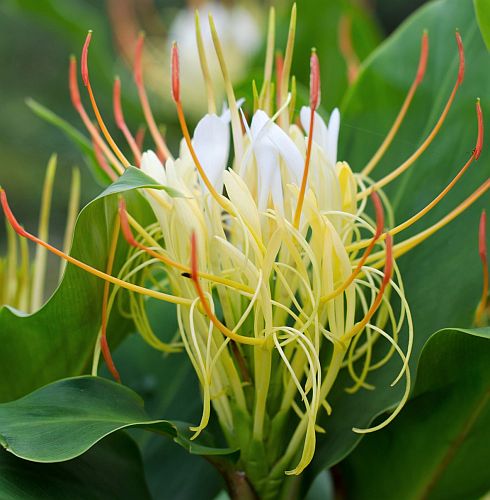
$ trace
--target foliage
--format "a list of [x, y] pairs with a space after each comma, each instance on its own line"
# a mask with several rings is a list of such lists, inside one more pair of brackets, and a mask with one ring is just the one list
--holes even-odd
[[[477, 253], [478, 211], [488, 203], [488, 194], [450, 225], [399, 261], [414, 318], [416, 337], [410, 371], [418, 376], [411, 400], [396, 422], [366, 439], [341, 465], [349, 498], [390, 498], [395, 489], [401, 498], [414, 498], [423, 490], [432, 498], [468, 498], [483, 493], [489, 486], [485, 471], [490, 415], [488, 411], [488, 330], [448, 329], [432, 333], [447, 325], [469, 325], [480, 294], [480, 266]], [[1, 368], [0, 399], [8, 402], [36, 390], [24, 399], [0, 405], [0, 433], [8, 450], [31, 461], [70, 460], [66, 464], [44, 465], [25, 463], [4, 453], [0, 455], [0, 468], [8, 471], [0, 480], [1, 494], [40, 498], [40, 475], [48, 477], [42, 495], [55, 490], [71, 498], [84, 482], [89, 496], [104, 498], [103, 465], [115, 463], [111, 476], [119, 476], [130, 482], [112, 485], [122, 498], [149, 497], [142, 478], [140, 458], [133, 442], [118, 430], [127, 426], [141, 426], [167, 434], [194, 453], [209, 455], [213, 452], [189, 441], [184, 425], [152, 420], [131, 390], [94, 377], [69, 378], [38, 389], [52, 381], [87, 373], [100, 325], [101, 282], [69, 265], [59, 289], [42, 309], [29, 317], [5, 307], [0, 310]], [[476, 137], [475, 98], [480, 95], [484, 111], [490, 109], [490, 56], [483, 43], [490, 44], [490, 13], [487, 0], [475, 0], [476, 16], [471, 2], [438, 0], [420, 10], [367, 59], [355, 84], [349, 89], [342, 104], [341, 154], [357, 172], [364, 166], [389, 129], [415, 75], [421, 35], [426, 28], [430, 38], [430, 55], [427, 73], [398, 137], [373, 177], [378, 178], [405, 159], [427, 135], [441, 111], [456, 77], [457, 55], [453, 32], [458, 28], [464, 40], [467, 64], [465, 81], [440, 135], [405, 177], [388, 189], [399, 223], [421, 209], [440, 192], [471, 153]], [[327, 431], [319, 440], [315, 461], [304, 477], [303, 493], [316, 475], [342, 461], [359, 444], [360, 436], [352, 432], [352, 427], [366, 427], [398, 403], [403, 387], [389, 387], [400, 367], [396, 359], [368, 378], [379, 390], [345, 394], [349, 377], [341, 375], [330, 399], [335, 412], [320, 423]], [[83, 210], [78, 220], [71, 254], [101, 270], [105, 268], [116, 207], [116, 194], [124, 192], [131, 211], [140, 221], [151, 220], [146, 201], [133, 190], [154, 185], [136, 169], [132, 169]], [[193, 410], [199, 401], [191, 368], [178, 357], [171, 361], [158, 355], [150, 365], [148, 353], [143, 353], [135, 374], [130, 368], [123, 381], [144, 395], [156, 418], [178, 414], [182, 409], [182, 395], [193, 394]], [[462, 181], [425, 219], [425, 228], [451, 210], [488, 177], [489, 154], [487, 150]], [[346, 85], [345, 71], [329, 71], [340, 66], [338, 50], [331, 50], [336, 26], [331, 26], [319, 51], [327, 77], [324, 81], [327, 108], [339, 97]], [[147, 461], [163, 455], [174, 480], [190, 488], [185, 474], [194, 463], [168, 446], [139, 434], [138, 443]], [[326, 30], [310, 1], [305, 3], [299, 51]], [[186, 494], [211, 498], [219, 484], [205, 466], [196, 465], [196, 484]], [[351, 11], [360, 27], [353, 42], [367, 52], [379, 40], [379, 32], [370, 21], [363, 25], [359, 11]], [[114, 315], [109, 326], [109, 341], [116, 346], [134, 327], [123, 315]], [[66, 124], [35, 103], [35, 110], [60, 126], [79, 143], [94, 166], [88, 142]], [[161, 337], [170, 337], [175, 329], [174, 310], [165, 308], [156, 321]], [[152, 492], [164, 496], [161, 469], [149, 465]], [[152, 366], [161, 376], [148, 391], [141, 373]], [[115, 273], [123, 265], [126, 247], [123, 242], [117, 250]], [[135, 354], [122, 343], [121, 365]], [[337, 14], [331, 18], [338, 22], [340, 12], [337, 2], [327, 3]], [[323, 494], [331, 485], [322, 475], [325, 480], [318, 487]], [[100, 476], [90, 476], [93, 468], [103, 467]], [[305, 68], [297, 61], [297, 71], [305, 74]], [[16, 490], [20, 480], [25, 484], [24, 490]], [[60, 423], [60, 417], [68, 415], [70, 420]], [[421, 228], [408, 229], [408, 236]], [[233, 450], [222, 450], [218, 453], [232, 454]], [[189, 419], [198, 418], [191, 410]]]

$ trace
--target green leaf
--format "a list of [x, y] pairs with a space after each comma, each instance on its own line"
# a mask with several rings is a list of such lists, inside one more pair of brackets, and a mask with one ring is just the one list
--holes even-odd
[[0, 404], [0, 442], [8, 451], [21, 458], [37, 462], [57, 462], [69, 460], [82, 454], [105, 437], [117, 431], [132, 427], [138, 427], [171, 437], [191, 454], [236, 457], [236, 450], [203, 444], [202, 440], [191, 440], [192, 433], [189, 429], [189, 424], [164, 420], [152, 420], [145, 411], [142, 399], [130, 389], [124, 386], [99, 377], [84, 376], [61, 380], [45, 386], [18, 400]]
[[[28, 315], [5, 306], [0, 309], [0, 340], [2, 347], [0, 351], [0, 401], [7, 401], [20, 397], [45, 384], [64, 377], [89, 373], [94, 347], [100, 326], [103, 288], [103, 281], [69, 264], [58, 288], [44, 306], [34, 314]], [[117, 198], [113, 195], [97, 199], [86, 206], [81, 212], [77, 220], [71, 252], [72, 256], [98, 269], [105, 269], [117, 210]], [[134, 327], [131, 321], [121, 315], [116, 306], [109, 322], [108, 336], [112, 348]], [[126, 191], [125, 196], [129, 211], [144, 225], [154, 220], [148, 204], [140, 194]], [[113, 274], [117, 275], [127, 256], [128, 246], [122, 237], [116, 252]]]
[[96, 160], [92, 145], [90, 141], [72, 125], [44, 106], [32, 99], [27, 99], [26, 103], [35, 114], [47, 122], [53, 125], [65, 133], [67, 137], [71, 140], [81, 153], [94, 178], [102, 185], [107, 185], [110, 181], [109, 177], [102, 169]]
[[343, 471], [349, 479], [346, 485], [349, 499], [364, 500], [375, 498], [382, 500], [392, 499], [395, 490], [397, 499], [404, 500], [416, 498], [454, 500], [465, 498], [478, 498], [490, 489], [490, 478], [488, 474], [490, 431], [490, 328], [476, 330], [448, 329], [437, 332], [428, 341], [422, 353], [413, 397], [400, 416], [392, 425], [378, 433], [366, 437], [356, 450], [343, 465]]
[[116, 181], [106, 188], [104, 192], [98, 197], [104, 197], [116, 193], [120, 193], [137, 188], [148, 188], [160, 190], [164, 190], [170, 197], [183, 197], [184, 195], [177, 190], [167, 186], [162, 185], [136, 167], [128, 167], [125, 171]]
[[140, 453], [136, 444], [129, 436], [121, 432], [110, 436], [79, 457], [63, 463], [51, 464], [43, 464], [30, 462], [20, 459], [5, 451], [0, 450], [0, 497], [15, 500], [84, 500], [89, 498], [93, 500], [104, 500], [108, 498], [150, 500], [150, 495], [146, 483]]
[[478, 22], [481, 32], [486, 44], [488, 49], [490, 50], [490, 3], [486, 0], [474, 0], [475, 9]]
[[[394, 120], [416, 73], [422, 32], [428, 28], [430, 40], [430, 53], [426, 75], [397, 137], [380, 165], [371, 175], [377, 180], [399, 165], [417, 148], [433, 126], [442, 110], [457, 77], [458, 57], [454, 33], [458, 26], [464, 42], [466, 57], [466, 76], [457, 98], [439, 135], [427, 151], [407, 173], [387, 187], [386, 191], [394, 206], [396, 223], [402, 222], [419, 211], [438, 195], [468, 159], [476, 142], [477, 132], [475, 101], [481, 95], [483, 111], [490, 110], [490, 56], [483, 43], [477, 26], [472, 3], [455, 0], [440, 0], [426, 5], [399, 28], [367, 61], [356, 84], [350, 89], [343, 106], [339, 158], [349, 162], [354, 171], [360, 171], [379, 146]], [[413, 315], [415, 334], [411, 365], [412, 373], [416, 368], [422, 347], [433, 332], [450, 324], [470, 325], [481, 293], [481, 265], [478, 255], [478, 223], [481, 209], [489, 203], [488, 193], [457, 219], [398, 261], [403, 279], [407, 299]], [[332, 416], [321, 418], [320, 424], [326, 431], [326, 435], [319, 435], [316, 455], [311, 473], [315, 473], [340, 461], [356, 446], [361, 437], [351, 429], [369, 427], [374, 418], [397, 404], [404, 389], [402, 381], [394, 387], [389, 387], [402, 365], [395, 355], [388, 365], [371, 373], [366, 380], [377, 388], [373, 391], [361, 390], [351, 396], [344, 391], [353, 384], [347, 373], [343, 373], [337, 381], [329, 401], [333, 410]], [[488, 178], [489, 151], [486, 147], [479, 161], [466, 172], [463, 178], [441, 203], [413, 227], [396, 237], [395, 244], [433, 224], [455, 207]], [[381, 342], [376, 347], [373, 359], [380, 359], [387, 346]], [[406, 332], [401, 332], [401, 348], [406, 349]]]
[[[145, 402], [145, 407], [150, 415], [164, 415], [180, 421], [197, 422], [201, 419], [202, 405], [198, 381], [186, 352], [164, 355], [147, 345], [139, 335], [130, 335], [113, 354], [123, 382], [143, 397]], [[171, 440], [157, 439], [151, 433], [138, 431], [137, 441], [142, 451], [147, 480], [154, 497], [163, 500], [198, 498], [212, 499], [223, 487], [223, 480], [217, 470], [206, 460], [202, 460], [199, 456], [191, 455]], [[160, 333], [164, 324], [165, 335], [162, 340], [171, 340], [178, 328], [175, 306], [148, 300], [147, 307], [150, 320], [156, 332]], [[215, 432], [211, 421], [210, 432]], [[161, 383], [171, 379], [171, 384]]]

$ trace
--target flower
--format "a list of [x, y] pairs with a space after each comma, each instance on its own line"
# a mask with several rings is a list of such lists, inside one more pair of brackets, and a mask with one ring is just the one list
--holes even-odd
[[[464, 55], [461, 37], [457, 32], [459, 67], [455, 85], [436, 125], [418, 149], [387, 176], [375, 181], [369, 176], [394, 139], [427, 68], [428, 34], [422, 36], [420, 61], [413, 84], [390, 132], [366, 167], [355, 174], [347, 162], [337, 160], [337, 144], [341, 120], [339, 110], [333, 110], [327, 125], [318, 112], [320, 101], [320, 64], [316, 52], [311, 54], [310, 103], [299, 112], [301, 127], [295, 123], [294, 97], [289, 88], [296, 11], [293, 7], [288, 44], [276, 78], [273, 83], [273, 37], [269, 37], [263, 87], [255, 93], [255, 109], [249, 121], [235, 99], [220, 41], [211, 17], [210, 30], [223, 73], [229, 109], [218, 117], [211, 82], [207, 80], [209, 111], [198, 124], [192, 137], [187, 127], [180, 86], [178, 45], [172, 45], [172, 93], [183, 135], [178, 157], [173, 158], [156, 128], [139, 73], [136, 80], [156, 149], [144, 152], [125, 124], [119, 101], [119, 87], [115, 86], [115, 123], [123, 131], [138, 167], [169, 191], [144, 189], [158, 222], [145, 229], [131, 216], [121, 198], [119, 223], [115, 226], [113, 252], [120, 229], [131, 248], [128, 260], [119, 277], [92, 268], [22, 230], [9, 209], [4, 191], [0, 191], [2, 206], [15, 230], [74, 264], [120, 288], [176, 304], [181, 340], [202, 387], [203, 407], [201, 422], [192, 429], [196, 438], [209, 423], [212, 407], [229, 446], [241, 448], [240, 464], [259, 493], [274, 487], [284, 474], [300, 474], [314, 457], [320, 414], [333, 412], [329, 396], [341, 370], [347, 369], [354, 381], [348, 392], [372, 388], [368, 375], [386, 364], [395, 353], [402, 364], [393, 384], [405, 378], [405, 392], [395, 411], [383, 422], [368, 429], [353, 429], [359, 433], [373, 432], [393, 421], [407, 399], [410, 389], [409, 360], [414, 336], [411, 316], [396, 259], [442, 228], [489, 189], [489, 180], [439, 222], [406, 240], [394, 243], [394, 238], [416, 222], [440, 202], [475, 160], [479, 158], [483, 143], [483, 122], [480, 102], [476, 103], [478, 135], [473, 153], [451, 182], [424, 208], [409, 219], [395, 226], [391, 206], [382, 189], [413, 165], [438, 134], [464, 76]], [[113, 140], [99, 112], [88, 74], [89, 33], [82, 54], [82, 76], [105, 141], [89, 119], [80, 101], [72, 61], [71, 88], [73, 101], [97, 146], [102, 167], [115, 177], [131, 164]], [[132, 314], [145, 339], [156, 348], [169, 351], [179, 346], [161, 343], [145, 323], [144, 308], [135, 306]], [[137, 270], [165, 272], [165, 280], [149, 288]], [[102, 353], [116, 377], [104, 332], [100, 338]], [[373, 345], [385, 341], [387, 348], [382, 358], [374, 358]], [[272, 87], [278, 88], [279, 106], [275, 108]], [[406, 335], [404, 351], [400, 346], [400, 335]], [[201, 55], [201, 65], [206, 76], [206, 59]], [[234, 142], [230, 152], [229, 121]], [[104, 310], [109, 310], [105, 293]]]

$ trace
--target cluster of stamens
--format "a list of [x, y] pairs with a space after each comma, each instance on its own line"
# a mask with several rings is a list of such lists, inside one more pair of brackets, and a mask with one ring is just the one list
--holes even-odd
[[[97, 270], [58, 250], [21, 228], [9, 208], [4, 190], [0, 191], [2, 206], [15, 231], [54, 252], [62, 258], [105, 280], [102, 329], [98, 346], [114, 376], [119, 377], [111, 358], [105, 332], [108, 316], [118, 291], [125, 289], [131, 293], [131, 312], [144, 338], [157, 349], [172, 351], [184, 346], [199, 378], [203, 395], [202, 419], [194, 429], [195, 437], [207, 426], [213, 407], [228, 443], [240, 447], [245, 464], [252, 443], [270, 443], [279, 437], [283, 440], [269, 472], [269, 479], [285, 472], [299, 474], [313, 458], [321, 411], [332, 412], [329, 397], [340, 370], [347, 369], [354, 380], [349, 392], [372, 388], [368, 374], [385, 366], [395, 353], [402, 363], [393, 385], [405, 377], [406, 387], [398, 407], [385, 421], [369, 429], [355, 429], [358, 433], [375, 431], [392, 420], [407, 400], [410, 388], [409, 362], [413, 333], [411, 318], [396, 260], [458, 216], [490, 188], [489, 180], [439, 222], [410, 238], [395, 244], [393, 239], [424, 216], [443, 199], [481, 153], [483, 138], [482, 108], [477, 100], [478, 139], [470, 158], [444, 190], [414, 216], [396, 226], [388, 217], [389, 230], [385, 230], [385, 214], [392, 210], [382, 188], [411, 167], [430, 145], [443, 125], [465, 74], [462, 38], [456, 33], [460, 67], [454, 87], [437, 123], [418, 149], [394, 171], [375, 182], [370, 175], [396, 136], [425, 72], [429, 50], [427, 32], [422, 36], [421, 55], [415, 79], [391, 130], [374, 156], [359, 173], [353, 173], [347, 163], [336, 160], [338, 111], [334, 111], [328, 127], [317, 112], [320, 102], [320, 64], [315, 50], [311, 56], [310, 105], [301, 111], [301, 127], [293, 123], [295, 96], [288, 92], [294, 37], [295, 9], [287, 47], [273, 83], [274, 23], [270, 23], [264, 83], [259, 93], [255, 86], [255, 111], [250, 124], [237, 103], [212, 19], [210, 24], [225, 83], [229, 110], [218, 118], [212, 90], [208, 84], [210, 110], [191, 138], [180, 95], [178, 47], [172, 46], [172, 93], [183, 135], [179, 157], [173, 158], [156, 124], [145, 92], [141, 64], [143, 36], [138, 41], [135, 62], [135, 80], [144, 115], [157, 152], [142, 152], [143, 132], [133, 136], [125, 122], [120, 102], [121, 84], [117, 78], [114, 87], [114, 121], [127, 141], [134, 162], [129, 161], [112, 138], [97, 106], [88, 73], [89, 32], [82, 53], [82, 79], [88, 91], [98, 125], [93, 124], [83, 106], [78, 92], [74, 57], [70, 63], [70, 85], [72, 100], [90, 134], [101, 167], [113, 180], [133, 163], [158, 182], [172, 188], [179, 196], [151, 189], [143, 190], [158, 222], [145, 229], [130, 215], [122, 198], [106, 271]], [[141, 296], [176, 304], [181, 342], [164, 343], [150, 330]], [[118, 277], [112, 275], [113, 260], [120, 231], [132, 250]], [[295, 412], [297, 427], [286, 443], [283, 438], [289, 412]], [[228, 151], [223, 155], [222, 146], [229, 143], [228, 120], [232, 129], [234, 161], [228, 170]], [[240, 436], [238, 422], [246, 422], [250, 432]], [[200, 63], [206, 78], [208, 65], [202, 51]], [[274, 114], [274, 101], [279, 95], [279, 105]], [[197, 41], [201, 33], [197, 17]]]

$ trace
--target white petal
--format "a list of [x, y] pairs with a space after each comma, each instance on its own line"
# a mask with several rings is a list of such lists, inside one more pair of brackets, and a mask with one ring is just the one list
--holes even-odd
[[166, 184], [166, 179], [165, 170], [162, 164], [154, 152], [150, 150], [143, 153], [141, 163], [141, 170], [146, 174], [153, 178], [157, 183], [164, 185]]
[[332, 112], [330, 118], [328, 126], [328, 135], [326, 151], [329, 160], [334, 166], [337, 162], [337, 157], [338, 141], [340, 125], [340, 113], [337, 107]]
[[264, 111], [258, 110], [254, 115], [250, 129], [254, 143], [252, 145], [268, 141], [274, 146], [283, 159], [287, 167], [291, 172], [294, 180], [298, 185], [301, 181], [304, 166], [304, 162], [301, 154], [292, 140], [278, 125], [273, 122]]
[[[314, 129], [313, 134], [313, 140], [325, 151], [327, 151], [328, 143], [328, 130], [326, 125], [322, 117], [315, 111]], [[301, 122], [302, 126], [307, 136], [309, 133], [310, 125], [311, 111], [309, 107], [305, 106], [301, 108], [300, 117]]]
[[282, 214], [284, 214], [284, 199], [280, 168], [278, 167], [273, 171], [273, 175], [271, 181], [271, 187], [270, 187], [273, 203], [277, 210]]
[[264, 111], [259, 109], [255, 113], [252, 118], [251, 126], [250, 127], [250, 131], [254, 139], [259, 139], [261, 135], [259, 134], [263, 134], [267, 131], [263, 128], [269, 123], [271, 123], [268, 115]]
[[291, 138], [279, 126], [274, 123], [273, 122], [267, 135], [271, 142], [276, 146], [278, 151], [292, 175], [295, 182], [299, 185], [302, 178], [304, 166], [304, 160], [300, 152]]
[[[220, 119], [226, 123], [230, 123], [231, 121], [231, 114], [230, 110], [226, 104], [227, 103], [223, 103], [222, 112], [221, 116], [220, 114]], [[237, 108], [241, 111], [242, 106], [245, 101], [245, 98], [241, 98], [236, 101]]]
[[254, 146], [254, 150], [258, 172], [258, 207], [260, 211], [266, 210], [268, 201], [272, 186], [275, 171], [280, 171], [279, 160], [279, 156], [275, 148], [266, 140], [263, 140]]
[[194, 132], [193, 145], [197, 156], [204, 170], [210, 181], [218, 192], [221, 193], [223, 188], [223, 173], [226, 167], [229, 155], [230, 141], [230, 133], [228, 124], [216, 115], [212, 114], [208, 114], [200, 120]]

